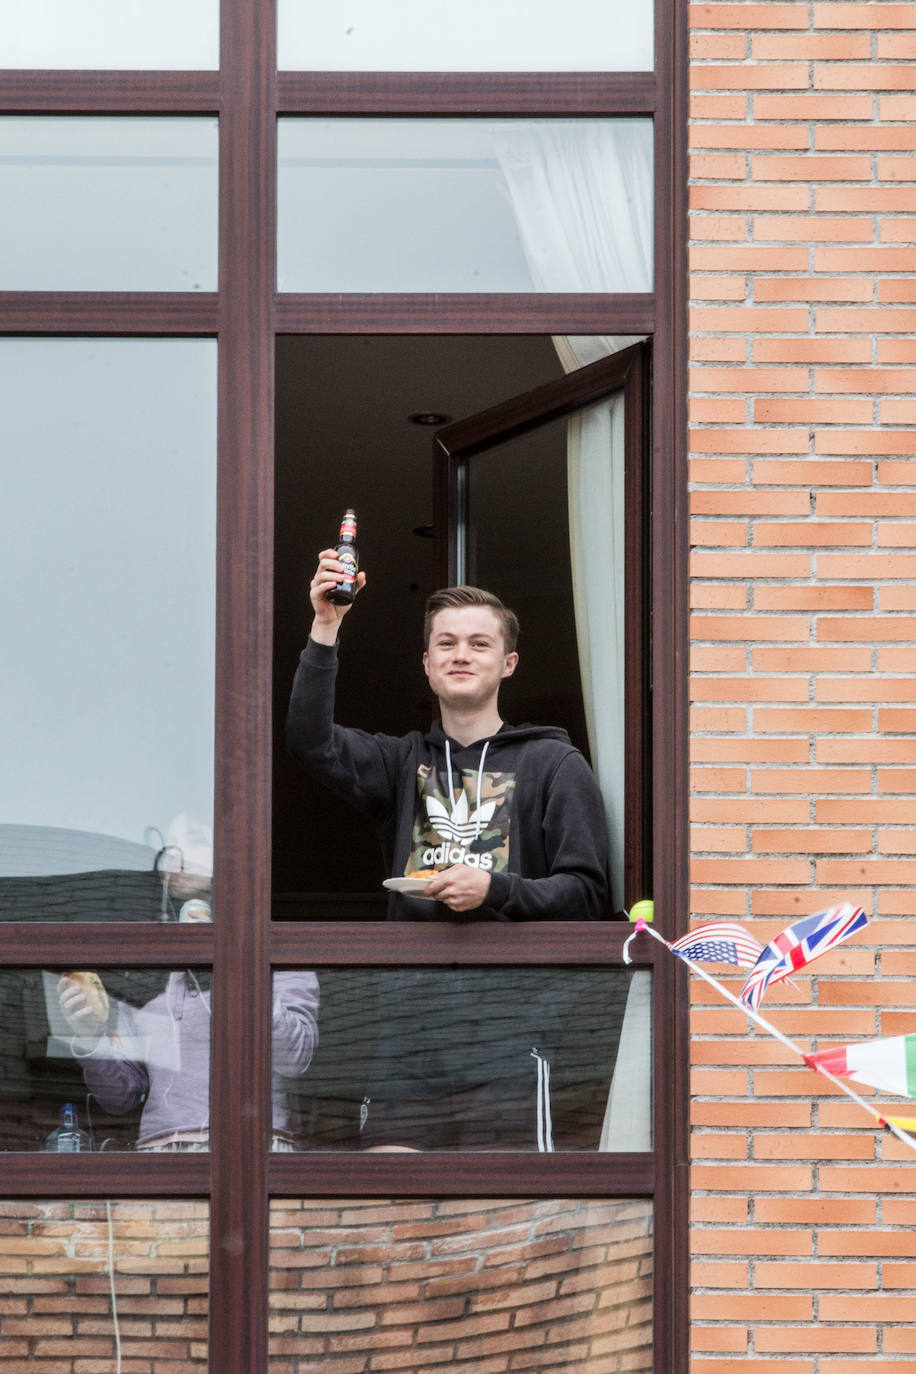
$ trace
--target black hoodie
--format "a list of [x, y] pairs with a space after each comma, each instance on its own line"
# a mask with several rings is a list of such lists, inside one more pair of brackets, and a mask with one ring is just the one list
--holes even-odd
[[[425, 735], [417, 731], [398, 737], [341, 727], [333, 720], [338, 648], [310, 640], [302, 654], [293, 685], [286, 730], [289, 751], [310, 775], [375, 819], [388, 873], [400, 877], [461, 862], [487, 870], [492, 877], [487, 902], [464, 919], [535, 920], [592, 920], [607, 915], [608, 875], [607, 827], [601, 795], [589, 766], [561, 728], [504, 724], [493, 737], [464, 746], [446, 737], [438, 720]], [[440, 904], [392, 892], [388, 920], [455, 920], [457, 914]]]

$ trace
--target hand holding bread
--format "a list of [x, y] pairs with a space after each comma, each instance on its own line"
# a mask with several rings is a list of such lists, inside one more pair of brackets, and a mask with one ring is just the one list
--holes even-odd
[[109, 1001], [107, 993], [98, 975], [91, 971], [70, 971], [60, 977], [57, 988], [62, 1012], [76, 1035], [89, 1039], [101, 1036], [107, 1025], [109, 1010]]

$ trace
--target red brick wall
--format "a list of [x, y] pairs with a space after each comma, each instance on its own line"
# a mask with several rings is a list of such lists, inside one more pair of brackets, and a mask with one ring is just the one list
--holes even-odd
[[419, 1374], [440, 1368], [472, 1374], [549, 1374], [578, 1369], [593, 1374], [648, 1374], [651, 1369], [651, 1207], [647, 1202], [525, 1201], [286, 1202], [274, 1203], [271, 1218], [271, 1374]]
[[112, 1259], [123, 1374], [207, 1374], [208, 1208], [199, 1202], [112, 1202], [110, 1220], [104, 1202], [9, 1202], [0, 1203], [0, 1374], [110, 1374], [117, 1366], [117, 1341], [110, 1291]]
[[[270, 1247], [270, 1374], [418, 1374], [439, 1367], [479, 1374], [554, 1374], [559, 1370], [586, 1369], [592, 1374], [650, 1374], [652, 1366], [652, 1208], [646, 1201], [277, 1201], [272, 1205]], [[104, 1203], [26, 1202], [0, 1205], [0, 1374], [112, 1374], [117, 1367], [117, 1330], [124, 1374], [207, 1374], [208, 1216], [203, 1203], [157, 1201], [111, 1203], [111, 1227]], [[117, 1302], [116, 1329], [110, 1291], [112, 1261]]]
[[[841, 899], [861, 902], [873, 917], [871, 929], [766, 998], [764, 1013], [803, 1048], [916, 1029], [914, 892], [916, 841], [916, 468], [913, 464], [916, 366], [916, 6], [900, 4], [712, 3], [691, 6], [691, 175], [692, 800], [692, 909], [695, 917], [737, 916], [763, 941], [789, 921]], [[698, 982], [692, 1016], [693, 1163], [692, 1374], [751, 1369], [772, 1374], [854, 1374], [878, 1362], [884, 1374], [911, 1369], [916, 1349], [916, 1157], [764, 1033], [749, 1033], [745, 1018]]]

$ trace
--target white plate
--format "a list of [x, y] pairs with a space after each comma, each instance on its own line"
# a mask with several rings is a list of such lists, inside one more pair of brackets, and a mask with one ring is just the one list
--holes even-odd
[[[383, 881], [383, 887], [389, 890], [422, 898], [424, 889], [429, 880], [425, 878], [405, 877], [394, 877]], [[425, 898], [425, 900], [435, 900], [432, 898]]]

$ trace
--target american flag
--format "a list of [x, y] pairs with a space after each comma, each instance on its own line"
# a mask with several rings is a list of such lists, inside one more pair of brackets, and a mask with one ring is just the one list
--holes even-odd
[[711, 962], [726, 963], [750, 968], [754, 966], [762, 950], [762, 946], [739, 924], [722, 921], [708, 923], [697, 927], [671, 944], [670, 949], [680, 956], [698, 962]]
[[836, 946], [864, 927], [868, 920], [864, 910], [845, 903], [804, 918], [783, 930], [762, 951], [745, 983], [741, 993], [741, 1001], [752, 1010], [757, 1010], [768, 986], [786, 978], [809, 963], [815, 958]]

